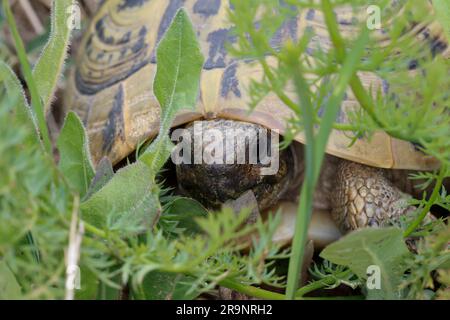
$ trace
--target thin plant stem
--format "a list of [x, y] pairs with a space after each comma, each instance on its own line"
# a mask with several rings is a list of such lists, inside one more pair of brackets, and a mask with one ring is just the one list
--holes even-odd
[[[376, 107], [373, 100], [364, 87], [359, 77], [355, 73], [349, 83], [353, 93], [360, 106], [376, 124], [381, 129], [391, 136], [399, 139], [416, 143], [420, 143], [418, 137], [407, 135], [384, 123], [378, 116], [376, 112]], [[336, 58], [338, 62], [342, 63], [345, 56], [345, 42], [340, 33], [338, 24], [331, 4], [329, 0], [322, 0], [322, 9], [327, 27], [330, 35], [330, 39], [336, 51]]]
[[410, 224], [402, 236], [407, 237], [412, 233], [418, 228], [430, 210], [433, 204], [435, 203], [440, 191], [444, 179], [447, 173], [447, 167], [444, 163], [441, 168], [431, 195], [425, 206], [424, 206], [422, 210], [415, 220]]
[[[308, 144], [314, 144], [312, 159], [313, 165], [308, 165], [308, 161], [306, 161], [306, 171], [305, 180], [301, 189], [300, 202], [297, 213], [293, 243], [292, 255], [289, 262], [288, 281], [286, 295], [286, 299], [294, 299], [300, 274], [300, 267], [303, 262], [303, 253], [307, 238], [307, 231], [309, 224], [312, 206], [312, 197], [316, 182], [319, 176], [321, 167], [323, 160], [328, 139], [332, 129], [332, 125], [338, 113], [342, 101], [349, 83], [364, 52], [364, 49], [369, 39], [369, 33], [368, 29], [364, 29], [354, 44], [353, 49], [346, 57], [339, 73], [337, 82], [329, 101], [323, 117], [322, 124], [316, 137], [312, 139], [306, 139], [306, 157], [308, 157]], [[296, 81], [298, 94], [302, 93], [301, 81]], [[299, 73], [295, 71], [294, 75], [299, 78]], [[307, 117], [304, 121], [308, 121]], [[308, 180], [308, 172], [310, 177]], [[293, 67], [294, 71], [297, 69]]]
[[[301, 114], [301, 109], [295, 102], [290, 99], [288, 95], [284, 93], [282, 88], [278, 85], [272, 72], [265, 58], [260, 58], [259, 61], [263, 69], [264, 73], [268, 80], [272, 89], [279, 99], [288, 107], [297, 114]], [[351, 124], [347, 123], [337, 123], [333, 122], [333, 128], [337, 130], [344, 131], [351, 131], [353, 132], [357, 130], [357, 127]], [[317, 115], [314, 115], [314, 122], [320, 125], [322, 121]]]
[[364, 49], [369, 40], [369, 30], [364, 28], [358, 38], [353, 45], [352, 51], [348, 53], [344, 61], [337, 81], [332, 94], [328, 102], [327, 107], [322, 119], [322, 124], [317, 135], [316, 142], [317, 145], [316, 150], [316, 161], [318, 161], [319, 165], [315, 167], [314, 175], [316, 179], [319, 177], [320, 169], [322, 164], [327, 143], [332, 130], [332, 125], [338, 114], [341, 104], [343, 100], [351, 79], [355, 76], [357, 65], [361, 58], [364, 52]]
[[247, 295], [257, 298], [273, 300], [282, 300], [286, 297], [282, 294], [266, 290], [252, 286], [240, 284], [239, 282], [228, 279], [226, 279], [219, 282], [221, 286], [234, 290]]
[[350, 270], [346, 270], [334, 276], [327, 276], [324, 278], [310, 283], [304, 286], [297, 290], [296, 294], [296, 298], [303, 297], [304, 295], [316, 290], [332, 285], [336, 282], [336, 278], [344, 277], [351, 273], [351, 271]]
[[302, 76], [301, 70], [297, 67], [295, 71], [295, 75], [294, 80], [302, 108], [305, 127], [305, 135], [306, 139], [305, 150], [305, 178], [301, 189], [300, 204], [298, 208], [292, 254], [289, 261], [288, 276], [286, 295], [286, 299], [294, 299], [300, 276], [300, 269], [303, 262], [304, 248], [307, 239], [307, 227], [308, 229], [312, 208], [312, 199], [316, 181], [314, 174], [315, 161], [314, 157], [315, 153], [314, 148], [315, 147], [313, 121], [314, 117], [312, 113], [313, 109], [308, 91], [306, 82]]

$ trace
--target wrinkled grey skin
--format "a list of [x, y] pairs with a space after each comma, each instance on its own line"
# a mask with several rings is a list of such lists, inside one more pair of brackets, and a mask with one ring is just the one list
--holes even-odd
[[[420, 196], [421, 191], [414, 188], [413, 181], [407, 178], [411, 171], [403, 170], [390, 170], [371, 167], [350, 161], [327, 155], [325, 159], [314, 196], [314, 207], [318, 209], [325, 209], [330, 211], [334, 220], [343, 232], [367, 226], [380, 226], [407, 213], [414, 211], [415, 207], [408, 205], [408, 200], [413, 196]], [[303, 145], [294, 142], [291, 147], [280, 151], [280, 164], [277, 174], [269, 176], [263, 176], [259, 175], [260, 164], [206, 164], [178, 165], [176, 169], [179, 188], [186, 194], [198, 200], [208, 207], [217, 208], [225, 202], [231, 199], [236, 199], [246, 191], [252, 190], [256, 197], [260, 211], [272, 206], [280, 199], [294, 200], [298, 198], [299, 188], [302, 182], [304, 169], [303, 156]], [[255, 129], [258, 125], [244, 122], [229, 120], [202, 121], [204, 128], [212, 128], [224, 131], [230, 128]], [[192, 126], [188, 126], [189, 130], [193, 136]], [[208, 144], [204, 142], [202, 150], [206, 148]]]
[[[178, 165], [176, 169], [179, 187], [185, 193], [197, 199], [208, 207], [217, 208], [226, 201], [232, 199], [236, 199], [246, 191], [252, 190], [255, 195], [259, 205], [259, 209], [262, 210], [274, 205], [280, 198], [286, 194], [289, 188], [293, 183], [293, 172], [295, 172], [292, 149], [280, 150], [279, 171], [274, 175], [260, 175], [260, 169], [264, 167], [261, 163], [253, 164], [249, 163], [249, 158], [247, 155], [245, 164], [184, 164]], [[236, 129], [251, 130], [259, 127], [254, 124], [229, 120], [216, 120], [212, 121], [202, 121], [204, 130], [213, 129], [219, 130], [223, 133], [225, 149], [224, 158], [228, 148], [232, 147], [236, 150], [238, 147], [236, 143], [227, 143], [226, 138], [225, 131], [231, 129]], [[253, 141], [246, 140], [246, 154], [248, 154], [249, 146]], [[194, 132], [192, 124], [188, 128], [193, 139]], [[204, 143], [202, 151], [206, 148], [208, 144]], [[194, 145], [191, 150], [194, 151]]]

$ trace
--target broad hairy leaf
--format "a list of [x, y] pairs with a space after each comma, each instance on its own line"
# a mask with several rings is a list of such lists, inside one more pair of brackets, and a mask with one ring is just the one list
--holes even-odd
[[134, 234], [149, 229], [155, 224], [159, 217], [160, 213], [160, 205], [158, 197], [158, 187], [154, 182], [154, 175], [150, 169], [139, 161], [118, 171], [99, 191], [94, 194], [87, 200], [81, 204], [82, 216], [83, 220], [99, 228], [113, 228], [118, 230], [124, 234]]
[[75, 113], [69, 112], [64, 123], [64, 125], [58, 138], [57, 144], [60, 154], [59, 168], [63, 173], [71, 187], [79, 193], [82, 198], [88, 190], [91, 181], [94, 176], [94, 171], [90, 156], [87, 136], [83, 125], [80, 119]]
[[432, 2], [436, 12], [437, 17], [446, 34], [448, 40], [450, 41], [450, 2], [447, 0], [433, 0]]
[[16, 75], [6, 63], [0, 60], [0, 91], [2, 86], [5, 88], [7, 93], [9, 97], [17, 97], [17, 107], [15, 110], [18, 116], [21, 121], [31, 121], [37, 133], [38, 131], [38, 126], [36, 120], [33, 116], [33, 114], [25, 96], [22, 85]]
[[195, 221], [196, 218], [204, 217], [208, 215], [208, 210], [201, 204], [197, 201], [191, 198], [179, 197], [174, 200], [169, 206], [167, 210], [169, 214], [169, 217], [165, 217], [165, 219], [171, 219], [172, 216], [178, 223], [177, 227], [183, 229], [185, 234], [194, 234], [202, 231]]
[[19, 299], [21, 296], [21, 290], [15, 276], [12, 272], [8, 266], [4, 261], [0, 261], [0, 300], [8, 300]]
[[200, 294], [193, 289], [192, 293], [190, 289], [195, 278], [181, 274], [159, 272], [157, 271], [152, 271], [146, 275], [139, 287], [138, 290], [134, 290], [133, 293], [136, 299], [155, 300], [188, 300], [193, 299]]
[[59, 79], [61, 75], [70, 41], [71, 29], [69, 25], [70, 14], [75, 14], [69, 12], [71, 8], [76, 8], [74, 0], [58, 0], [53, 2], [52, 6], [51, 27], [50, 37], [42, 52], [40, 57], [35, 66], [33, 71], [33, 75], [42, 101], [43, 101], [45, 115], [49, 110], [51, 101]]
[[201, 53], [194, 29], [185, 9], [179, 9], [170, 26], [158, 45], [157, 52], [157, 70], [154, 81], [153, 86], [154, 93], [160, 104], [161, 108], [161, 120], [159, 136], [140, 158], [155, 171], [158, 171], [167, 160], [173, 147], [168, 135], [171, 124], [177, 112], [182, 109], [194, 109], [199, 91], [199, 81], [204, 59]]
[[108, 157], [103, 157], [97, 166], [95, 175], [83, 200], [86, 200], [103, 187], [114, 175], [113, 167], [111, 162]]
[[[181, 9], [177, 13], [170, 27], [159, 44], [157, 50], [157, 71], [154, 82], [154, 92], [161, 106], [164, 115], [173, 115], [175, 111], [185, 108], [192, 109], [195, 105], [199, 87], [199, 82], [200, 74], [204, 60], [191, 22], [185, 10]], [[163, 121], [167, 120], [162, 117]]]
[[381, 285], [381, 289], [369, 289], [369, 296], [374, 297], [393, 299], [399, 298], [398, 286], [401, 278], [406, 269], [405, 260], [411, 254], [408, 250], [404, 242], [402, 230], [393, 227], [380, 229], [370, 228], [359, 230], [353, 232], [327, 247], [321, 252], [320, 256], [336, 264], [347, 266], [357, 275], [362, 279], [368, 279], [367, 271], [369, 266], [376, 266], [380, 269]]
[[12, 70], [4, 61], [0, 60], [0, 84], [5, 88], [8, 93], [20, 94], [20, 104], [29, 107], [21, 84], [15, 73]]
[[167, 133], [164, 136], [160, 133], [157, 138], [153, 141], [140, 158], [140, 160], [149, 166], [155, 174], [162, 168], [169, 158], [174, 146]]

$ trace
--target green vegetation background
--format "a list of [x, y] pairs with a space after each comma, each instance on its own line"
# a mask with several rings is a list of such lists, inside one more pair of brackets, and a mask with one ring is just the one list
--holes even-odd
[[[167, 135], [174, 115], [181, 106], [194, 106], [203, 59], [189, 17], [183, 9], [178, 12], [157, 50], [158, 70], [166, 70], [165, 74], [157, 72], [153, 89], [162, 109], [161, 133], [139, 156], [139, 160], [114, 173], [111, 164], [105, 159], [94, 169], [90, 160], [86, 134], [79, 118], [73, 113], [68, 114], [56, 144], [52, 146], [45, 119], [64, 66], [71, 33], [66, 23], [67, 8], [74, 3], [70, 0], [54, 1], [48, 41], [32, 69], [7, 0], [3, 0], [0, 24], [7, 25], [14, 39], [16, 55], [21, 67], [20, 77], [30, 98], [25, 97], [22, 83], [5, 61], [0, 62], [0, 298], [62, 299], [67, 298], [104, 299], [119, 298], [127, 286], [135, 299], [193, 298], [220, 285], [258, 298], [282, 299], [289, 298], [306, 299], [305, 295], [322, 288], [334, 288], [342, 284], [357, 289], [351, 298], [448, 298], [450, 260], [448, 246], [450, 235], [448, 227], [440, 221], [424, 226], [420, 223], [433, 204], [450, 210], [450, 199], [442, 185], [443, 179], [450, 176], [450, 117], [448, 111], [449, 61], [438, 56], [434, 57], [415, 45], [413, 37], [403, 37], [403, 31], [413, 20], [428, 23], [436, 19], [449, 31], [449, 5], [444, 1], [433, 1], [439, 15], [435, 17], [428, 14], [427, 1], [399, 1], [405, 13], [398, 17], [390, 7], [390, 1], [378, 1], [385, 17], [394, 17], [386, 27], [392, 42], [386, 47], [380, 47], [373, 34], [361, 22], [360, 33], [350, 40], [340, 33], [332, 9], [344, 3], [353, 5], [356, 10], [363, 10], [366, 1], [284, 1], [284, 6], [273, 0], [232, 1], [235, 9], [228, 16], [236, 27], [237, 44], [229, 50], [237, 57], [253, 58], [263, 66], [266, 75], [260, 83], [253, 82], [249, 88], [255, 104], [266, 92], [273, 92], [297, 114], [290, 123], [291, 131], [287, 139], [300, 130], [306, 133], [306, 178], [302, 188], [293, 250], [282, 250], [270, 241], [280, 218], [277, 214], [270, 221], [240, 228], [248, 213], [244, 210], [237, 219], [230, 210], [212, 214], [192, 199], [173, 196], [158, 183], [157, 175], [169, 156], [172, 145]], [[328, 136], [333, 127], [347, 130], [354, 138], [382, 129], [392, 136], [420, 144], [425, 152], [438, 158], [443, 165], [438, 172], [418, 173], [415, 177], [434, 185], [433, 194], [413, 201], [418, 210], [399, 225], [384, 229], [367, 229], [355, 232], [326, 248], [320, 255], [325, 260], [310, 271], [313, 281], [298, 289], [300, 269], [312, 205], [312, 193], [318, 177]], [[271, 37], [283, 21], [299, 11], [311, 9], [322, 10], [333, 47], [327, 52], [320, 51], [313, 57], [305, 53], [312, 34], [307, 34], [298, 42], [289, 42], [274, 51], [270, 43]], [[357, 71], [374, 71], [399, 87], [392, 87], [395, 98], [373, 95], [362, 87]], [[354, 113], [346, 127], [333, 123], [346, 90], [353, 90], [362, 110]], [[382, 273], [382, 290], [365, 290], [366, 268], [372, 264], [380, 265]], [[66, 289], [67, 265], [80, 266], [81, 290]], [[414, 58], [419, 60], [423, 76], [410, 80], [407, 63]], [[258, 232], [248, 254], [242, 254], [242, 244], [235, 240]], [[416, 255], [407, 250], [404, 240], [412, 236], [422, 236]], [[293, 81], [298, 99], [293, 101], [282, 92], [288, 81]], [[276, 269], [277, 261], [288, 259], [289, 263], [287, 277]], [[277, 68], [268, 67], [265, 58], [269, 53], [278, 61]], [[328, 99], [322, 118], [315, 116], [326, 95]], [[258, 29], [254, 25], [256, 11], [263, 12]], [[57, 163], [53, 156], [53, 148], [57, 148], [60, 157]], [[278, 290], [262, 290], [261, 283]], [[408, 82], [408, 91], [401, 89], [404, 82]], [[177, 69], [187, 76], [179, 79]]]

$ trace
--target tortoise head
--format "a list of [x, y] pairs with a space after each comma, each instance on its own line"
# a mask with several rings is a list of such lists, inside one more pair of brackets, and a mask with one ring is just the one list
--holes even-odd
[[208, 207], [216, 208], [228, 200], [236, 199], [248, 190], [252, 190], [258, 202], [259, 209], [263, 210], [275, 204], [287, 191], [293, 176], [294, 162], [290, 149], [280, 150], [278, 144], [279, 137], [276, 133], [256, 124], [230, 120], [212, 120], [210, 121], [198, 121], [190, 124], [184, 129], [177, 129], [172, 137], [179, 141], [177, 147], [172, 155], [172, 159], [176, 164], [176, 171], [178, 184], [182, 192], [196, 199]]

